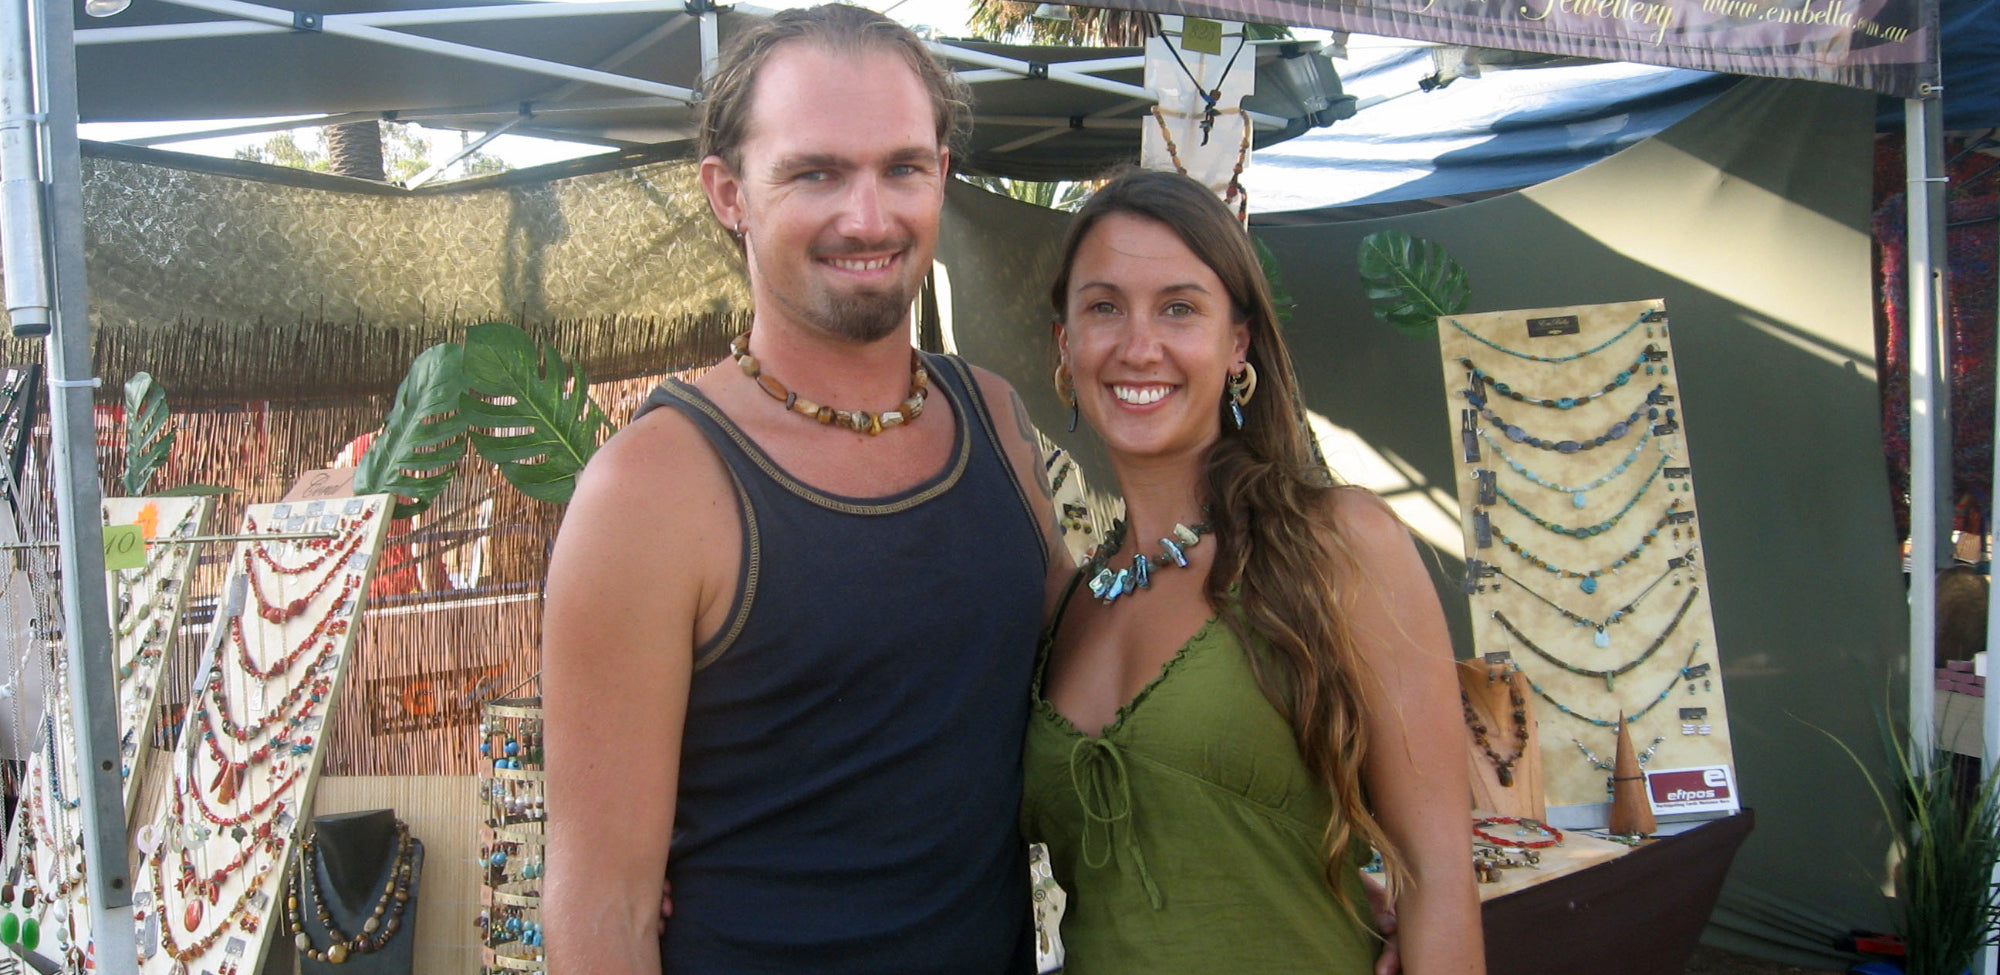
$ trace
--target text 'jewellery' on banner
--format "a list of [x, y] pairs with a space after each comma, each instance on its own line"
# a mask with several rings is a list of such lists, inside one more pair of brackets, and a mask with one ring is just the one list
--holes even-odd
[[1230, 20], [1340, 30], [1441, 43], [1650, 64], [1738, 74], [1813, 80], [1872, 90], [1897, 97], [1919, 97], [1924, 86], [1937, 83], [1937, 0], [1199, 0], [1112, 0], [1104, 5]]

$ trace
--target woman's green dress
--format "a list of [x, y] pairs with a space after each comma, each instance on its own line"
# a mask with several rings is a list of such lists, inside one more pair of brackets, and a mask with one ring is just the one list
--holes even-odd
[[1024, 835], [1029, 842], [1047, 842], [1056, 879], [1069, 895], [1060, 935], [1067, 951], [1066, 975], [1268, 973], [1368, 974], [1379, 951], [1378, 937], [1355, 917], [1369, 914], [1354, 857], [1337, 871], [1355, 914], [1342, 906], [1328, 882], [1320, 847], [1333, 804], [1302, 763], [1289, 724], [1262, 693], [1230, 628], [1211, 618], [1163, 668], [1161, 674], [1118, 712], [1099, 738], [1084, 735], [1048, 703], [1042, 692], [1048, 641], [1037, 674], [1025, 750]]

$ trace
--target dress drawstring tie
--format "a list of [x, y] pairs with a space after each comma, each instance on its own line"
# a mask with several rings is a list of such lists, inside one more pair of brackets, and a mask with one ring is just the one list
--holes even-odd
[[[1085, 736], [1075, 742], [1069, 760], [1070, 775], [1086, 820], [1080, 842], [1081, 858], [1087, 867], [1102, 868], [1110, 861], [1119, 825], [1123, 823], [1123, 847], [1155, 910], [1164, 909], [1164, 899], [1149, 872], [1132, 826], [1133, 812], [1129, 781], [1123, 757], [1117, 746], [1104, 738]], [[1102, 849], [1093, 856], [1093, 834], [1101, 834]]]

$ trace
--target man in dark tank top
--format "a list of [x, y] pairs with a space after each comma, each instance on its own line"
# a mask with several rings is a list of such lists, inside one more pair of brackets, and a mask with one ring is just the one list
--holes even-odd
[[[685, 972], [1032, 973], [1027, 867], [1016, 826], [1028, 684], [1048, 573], [1067, 571], [1025, 424], [994, 421], [994, 408], [1025, 413], [1004, 381], [955, 359], [912, 351], [909, 308], [934, 254], [952, 145], [967, 115], [961, 86], [904, 27], [859, 7], [785, 11], [739, 35], [704, 88], [701, 178], [715, 215], [740, 245], [755, 305], [752, 326], [698, 383], [668, 382], [587, 467], [566, 516], [548, 577], [544, 648], [549, 850], [544, 912], [549, 971], [562, 975]], [[662, 879], [671, 880], [672, 916], [660, 926]]]

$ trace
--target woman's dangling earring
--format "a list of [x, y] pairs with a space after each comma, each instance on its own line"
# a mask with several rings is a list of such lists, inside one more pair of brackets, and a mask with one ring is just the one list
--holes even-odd
[[1229, 405], [1232, 418], [1237, 429], [1241, 430], [1245, 424], [1243, 409], [1253, 398], [1257, 384], [1257, 376], [1254, 366], [1247, 361], [1242, 364], [1241, 370], [1228, 375], [1225, 391], [1225, 398]]
[[1074, 385], [1068, 369], [1066, 355], [1059, 363], [1055, 370], [1053, 379], [1058, 398], [1072, 410], [1068, 426], [1068, 432], [1075, 432], [1078, 420], [1078, 408]]

